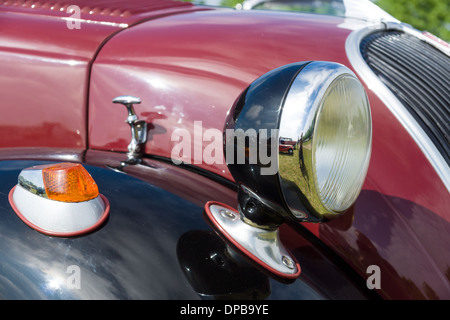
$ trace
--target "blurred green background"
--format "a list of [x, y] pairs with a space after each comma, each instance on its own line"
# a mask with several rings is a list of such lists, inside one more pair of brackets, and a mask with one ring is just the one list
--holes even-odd
[[[397, 19], [410, 25], [417, 29], [424, 31], [427, 31], [450, 43], [450, 0], [371, 0], [376, 4]], [[242, 3], [242, 0], [186, 0], [198, 3], [213, 4], [230, 7], [235, 7], [237, 4]]]
[[383, 9], [399, 20], [407, 23], [419, 30], [428, 31], [448, 42], [450, 41], [450, 0], [376, 0], [375, 3]]

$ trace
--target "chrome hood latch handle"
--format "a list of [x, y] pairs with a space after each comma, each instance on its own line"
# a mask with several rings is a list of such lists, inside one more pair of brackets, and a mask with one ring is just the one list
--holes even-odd
[[144, 150], [144, 146], [147, 140], [147, 124], [144, 120], [140, 120], [137, 116], [133, 108], [133, 104], [141, 104], [141, 98], [127, 95], [122, 95], [124, 96], [119, 96], [113, 99], [112, 103], [118, 103], [123, 105], [127, 108], [128, 114], [127, 118], [125, 122], [128, 123], [131, 129], [131, 141], [128, 146], [128, 150], [127, 154], [128, 158], [126, 162], [128, 164], [136, 164], [140, 162], [140, 159]]

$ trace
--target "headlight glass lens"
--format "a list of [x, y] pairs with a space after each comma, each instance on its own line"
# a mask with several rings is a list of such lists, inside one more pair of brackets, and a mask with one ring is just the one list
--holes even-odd
[[320, 104], [316, 119], [315, 131], [312, 146], [312, 159], [314, 180], [319, 198], [325, 208], [334, 212], [342, 212], [349, 208], [355, 201], [362, 187], [368, 169], [371, 147], [371, 117], [367, 97], [363, 88], [359, 81], [351, 75], [342, 75], [334, 80], [328, 88]]

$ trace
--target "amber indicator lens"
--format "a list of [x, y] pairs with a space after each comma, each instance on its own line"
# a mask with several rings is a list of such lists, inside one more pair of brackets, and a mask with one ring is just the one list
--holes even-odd
[[94, 180], [83, 166], [79, 164], [69, 163], [62, 163], [42, 169], [42, 172], [46, 193], [49, 199], [64, 202], [81, 202], [90, 200], [96, 198], [99, 194], [98, 187]]

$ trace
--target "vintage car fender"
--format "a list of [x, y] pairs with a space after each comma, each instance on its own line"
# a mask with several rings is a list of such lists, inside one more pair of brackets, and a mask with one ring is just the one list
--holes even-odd
[[[296, 243], [296, 255], [302, 259], [302, 278], [292, 281], [278, 279], [266, 273], [236, 252], [215, 233], [204, 216], [204, 204], [212, 198], [231, 204], [237, 202], [233, 185], [225, 185], [191, 171], [160, 161], [147, 159], [141, 164], [119, 169], [117, 166], [123, 158], [123, 154], [100, 151], [90, 151], [80, 154], [76, 150], [62, 149], [17, 149], [13, 152], [2, 149], [0, 167], [1, 188], [0, 213], [2, 222], [0, 226], [2, 260], [0, 266], [0, 299], [184, 299], [193, 300], [200, 299], [358, 299], [377, 298], [376, 294], [369, 291], [356, 275], [346, 269], [346, 264], [336, 256], [313, 244], [293, 227], [285, 226], [285, 234]], [[75, 237], [50, 236], [34, 230], [21, 221], [14, 212], [6, 196], [17, 183], [17, 177], [23, 168], [39, 165], [65, 162], [82, 163], [97, 183], [100, 193], [108, 199], [111, 208], [108, 219], [100, 227], [88, 234]]]
[[[318, 287], [308, 287], [309, 297], [297, 290], [288, 296], [280, 294], [278, 298], [306, 298], [339, 297], [338, 287], [349, 282], [350, 292], [343, 297], [370, 297], [374, 294], [389, 299], [450, 298], [448, 239], [450, 229], [448, 171], [439, 172], [430, 156], [390, 108], [385, 98], [361, 71], [364, 67], [350, 59], [348, 41], [361, 41], [355, 35], [359, 30], [385, 30], [389, 24], [297, 13], [246, 12], [197, 6], [187, 3], [155, 1], [143, 7], [140, 1], [124, 2], [113, 8], [103, 4], [95, 8], [82, 1], [77, 2], [82, 9], [79, 29], [68, 29], [68, 4], [15, 5], [5, 0], [0, 5], [0, 26], [9, 31], [1, 34], [0, 63], [2, 74], [0, 78], [1, 110], [7, 117], [0, 117], [1, 174], [2, 246], [10, 252], [10, 258], [1, 264], [3, 279], [7, 279], [11, 294], [0, 293], [4, 298], [71, 298], [155, 298], [156, 292], [165, 292], [159, 297], [186, 298], [217, 294], [207, 290], [196, 290], [180, 269], [175, 247], [182, 234], [194, 230], [209, 230], [200, 213], [207, 201], [218, 201], [236, 207], [236, 193], [222, 185], [233, 186], [235, 182], [224, 162], [210, 164], [194, 159], [195, 152], [181, 165], [172, 164], [173, 134], [178, 128], [192, 133], [199, 128], [201, 133], [209, 129], [223, 129], [227, 114], [238, 97], [255, 79], [278, 67], [300, 61], [333, 61], [348, 67], [360, 78], [366, 90], [372, 110], [373, 137], [371, 162], [361, 194], [352, 209], [334, 221], [318, 224], [294, 222], [282, 228], [280, 234], [285, 244], [301, 263], [309, 258], [306, 252], [318, 246], [332, 253], [332, 260], [320, 255], [325, 271], [315, 275], [316, 264], [302, 266], [302, 274]], [[116, 214], [97, 232], [75, 239], [50, 238], [30, 229], [15, 216], [6, 198], [21, 169], [41, 162], [61, 160], [85, 163], [102, 184]], [[111, 101], [122, 94], [140, 97], [142, 103], [135, 106], [137, 116], [146, 122], [149, 130], [144, 152], [144, 164], [121, 168], [130, 139], [130, 127], [124, 122], [127, 110]], [[69, 265], [78, 265], [95, 280], [81, 291], [68, 291], [49, 281], [53, 272], [61, 275]], [[371, 266], [377, 266], [381, 273], [381, 288], [367, 292], [364, 287]], [[178, 203], [177, 211], [143, 195], [135, 183], [151, 194], [170, 194], [168, 203]], [[122, 280], [123, 271], [111, 269], [125, 259], [125, 271], [140, 269], [126, 288]], [[128, 204], [159, 209], [153, 215], [130, 209]], [[136, 236], [121, 243], [107, 231]], [[106, 166], [127, 171], [133, 178], [97, 166]], [[171, 242], [169, 257], [157, 251]], [[144, 269], [149, 273], [148, 286], [141, 286]], [[38, 257], [22, 253], [40, 250], [44, 253]], [[183, 294], [173, 295], [173, 288], [183, 287]], [[319, 281], [330, 271], [334, 275], [325, 281]], [[301, 277], [294, 283], [306, 287]], [[340, 278], [338, 286], [333, 285], [331, 279]], [[149, 242], [153, 245], [152, 252], [145, 250]], [[177, 176], [183, 176], [184, 182], [177, 184]], [[145, 269], [147, 265], [156, 266], [152, 272]], [[281, 286], [277, 281], [269, 280], [274, 287]], [[158, 232], [158, 236], [147, 233], [148, 229]], [[166, 277], [154, 279], [157, 272]], [[190, 207], [190, 213], [183, 211], [183, 206]], [[134, 253], [129, 250], [134, 247], [141, 248]], [[147, 252], [148, 259], [138, 261]], [[128, 215], [134, 219], [126, 224]]]

